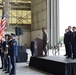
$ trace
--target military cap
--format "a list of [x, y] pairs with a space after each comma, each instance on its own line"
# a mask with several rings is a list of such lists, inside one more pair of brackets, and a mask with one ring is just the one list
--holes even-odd
[[11, 33], [11, 36], [17, 36], [13, 33]]
[[5, 34], [5, 36], [9, 36], [9, 34]]

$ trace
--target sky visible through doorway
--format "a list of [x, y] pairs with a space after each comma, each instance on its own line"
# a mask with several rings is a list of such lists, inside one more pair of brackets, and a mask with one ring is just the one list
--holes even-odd
[[73, 27], [74, 26], [76, 26], [76, 0], [59, 0], [59, 17], [60, 21], [59, 19], [60, 29], [60, 36], [64, 36], [65, 30], [69, 25]]

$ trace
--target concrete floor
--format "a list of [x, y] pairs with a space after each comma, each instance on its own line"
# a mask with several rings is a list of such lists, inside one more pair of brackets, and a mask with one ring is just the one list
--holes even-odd
[[[25, 63], [17, 63], [16, 75], [52, 75], [54, 74], [49, 74], [35, 69], [31, 68], [29, 68], [29, 64]], [[63, 46], [60, 50], [60, 55], [64, 55], [65, 54], [65, 50]], [[27, 49], [28, 57], [28, 62], [30, 59], [31, 53], [29, 49]], [[10, 75], [8, 74], [4, 74], [6, 73], [1, 70], [0, 71], [0, 75]], [[49, 55], [52, 55], [52, 52], [50, 50]], [[0, 62], [0, 67], [1, 65], [1, 60]]]
[[[49, 74], [38, 70], [33, 68], [30, 68], [28, 63], [29, 63], [28, 61], [26, 64], [26, 62], [22, 63], [16, 63], [17, 67], [16, 70], [16, 75], [51, 75], [53, 74]], [[29, 62], [31, 54], [31, 53], [29, 49], [27, 50], [28, 54], [28, 60]], [[6, 74], [5, 74], [4, 70], [3, 72], [1, 68], [0, 71], [0, 75], [9, 75], [8, 73]], [[0, 68], [1, 66], [1, 58], [0, 60]]]
[[[35, 69], [31, 68], [30, 69], [27, 63], [17, 63], [16, 75], [51, 75], [53, 74], [49, 74]], [[6, 74], [5, 73], [4, 71], [0, 70], [0, 75], [5, 75], [10, 75], [8, 73]]]

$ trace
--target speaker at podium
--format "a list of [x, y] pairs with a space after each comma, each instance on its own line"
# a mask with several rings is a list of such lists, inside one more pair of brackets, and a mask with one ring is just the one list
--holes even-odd
[[43, 40], [39, 38], [35, 38], [35, 56], [43, 56]]

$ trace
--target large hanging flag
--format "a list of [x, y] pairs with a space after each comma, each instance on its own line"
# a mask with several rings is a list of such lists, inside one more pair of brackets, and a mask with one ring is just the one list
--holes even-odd
[[3, 8], [2, 15], [2, 19], [0, 25], [0, 39], [1, 41], [3, 34], [4, 29], [5, 31], [6, 21], [6, 17], [5, 10]]

